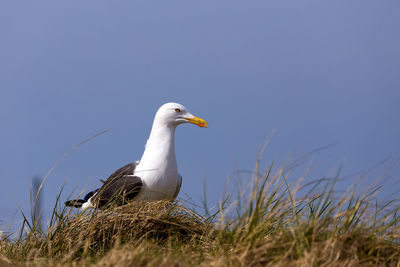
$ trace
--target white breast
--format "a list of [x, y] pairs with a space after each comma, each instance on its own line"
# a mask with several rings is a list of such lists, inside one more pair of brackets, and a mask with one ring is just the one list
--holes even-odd
[[154, 200], [171, 199], [174, 197], [179, 179], [176, 159], [173, 147], [169, 144], [163, 143], [157, 143], [157, 146], [147, 146], [143, 156], [135, 170], [135, 175], [141, 178], [144, 185], [143, 189], [138, 198], [144, 200]]

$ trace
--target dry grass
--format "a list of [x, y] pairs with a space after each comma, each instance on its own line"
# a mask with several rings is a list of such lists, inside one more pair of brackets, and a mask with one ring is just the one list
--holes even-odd
[[[280, 169], [272, 176], [270, 168], [261, 173], [256, 168], [249, 191], [240, 191], [235, 199], [232, 194], [224, 198], [214, 215], [201, 216], [178, 203], [165, 202], [137, 203], [79, 214], [58, 205], [59, 199], [57, 199], [52, 218], [45, 232], [34, 225], [36, 221], [25, 220], [20, 237], [15, 240], [5, 240], [0, 242], [0, 265], [24, 265], [121, 266], [325, 266], [400, 266], [400, 231], [398, 211], [400, 207], [396, 202], [377, 204], [376, 197], [378, 190], [372, 188], [358, 195], [353, 191], [344, 193], [339, 196], [334, 193], [336, 179], [322, 179], [306, 186], [288, 184], [286, 175]], [[298, 196], [302, 190], [309, 188], [308, 193]]]

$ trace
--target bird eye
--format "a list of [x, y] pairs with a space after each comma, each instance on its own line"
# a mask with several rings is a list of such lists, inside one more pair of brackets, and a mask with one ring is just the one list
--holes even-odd
[[178, 108], [176, 108], [175, 111], [176, 112], [178, 113], [182, 111]]

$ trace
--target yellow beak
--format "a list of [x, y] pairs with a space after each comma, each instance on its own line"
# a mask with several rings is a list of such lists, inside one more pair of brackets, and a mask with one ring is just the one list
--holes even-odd
[[185, 118], [187, 121], [191, 123], [200, 126], [198, 127], [203, 127], [208, 128], [208, 124], [205, 120], [195, 116], [192, 117], [194, 118]]

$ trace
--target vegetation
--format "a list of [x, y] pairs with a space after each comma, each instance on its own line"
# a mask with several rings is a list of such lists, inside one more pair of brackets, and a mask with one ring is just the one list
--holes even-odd
[[377, 204], [376, 197], [379, 188], [372, 188], [363, 193], [356, 193], [355, 189], [338, 196], [335, 192], [335, 185], [338, 178], [322, 179], [304, 185], [288, 183], [288, 175], [281, 169], [272, 175], [272, 167], [261, 171], [256, 167], [249, 190], [234, 191], [223, 199], [215, 210], [208, 210], [205, 204], [205, 215], [201, 216], [192, 210], [188, 209], [180, 202], [168, 202], [132, 203], [103, 210], [87, 211], [83, 213], [76, 213], [59, 204], [61, 192], [56, 201], [52, 217], [45, 230], [39, 227], [34, 215], [30, 220], [26, 216], [18, 238], [12, 240], [6, 239], [0, 241], [0, 264], [21, 265], [51, 265], [152, 266], [304, 266], [400, 266], [400, 246], [399, 205], [393, 201], [382, 204]]

